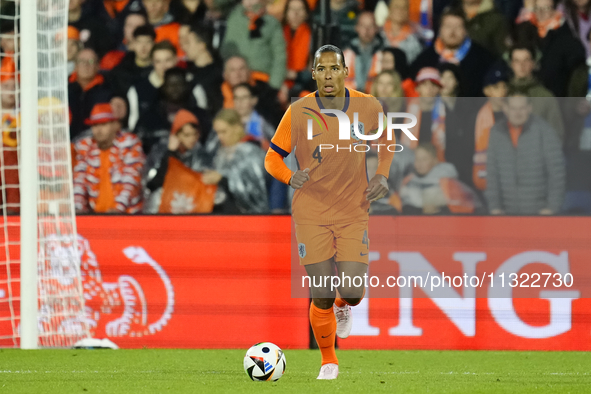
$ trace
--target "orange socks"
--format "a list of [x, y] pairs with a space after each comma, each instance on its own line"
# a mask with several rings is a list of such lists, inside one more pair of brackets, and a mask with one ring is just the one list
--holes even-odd
[[332, 307], [329, 309], [319, 309], [312, 301], [310, 308], [310, 321], [314, 334], [316, 340], [320, 349], [322, 358], [322, 365], [331, 363], [338, 364], [335, 350], [336, 320]]

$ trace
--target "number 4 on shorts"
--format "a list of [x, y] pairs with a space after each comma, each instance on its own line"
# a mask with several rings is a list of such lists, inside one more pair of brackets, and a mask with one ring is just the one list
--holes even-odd
[[364, 233], [362, 240], [362, 244], [366, 245], [366, 246], [369, 250], [369, 242], [367, 234], [367, 230], [365, 230]]

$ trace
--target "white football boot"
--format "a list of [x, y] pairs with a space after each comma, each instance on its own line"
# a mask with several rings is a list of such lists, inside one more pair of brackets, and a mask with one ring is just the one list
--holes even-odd
[[343, 307], [339, 307], [334, 303], [333, 308], [337, 323], [336, 334], [339, 338], [344, 339], [348, 337], [351, 331], [352, 327], [352, 319], [351, 308], [348, 304]]
[[339, 371], [338, 364], [330, 363], [328, 364], [322, 365], [320, 372], [317, 378], [317, 379], [322, 380], [333, 380], [337, 378]]

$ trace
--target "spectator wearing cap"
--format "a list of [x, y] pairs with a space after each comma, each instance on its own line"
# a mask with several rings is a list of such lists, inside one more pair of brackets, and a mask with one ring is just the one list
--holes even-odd
[[92, 48], [98, 54], [99, 58], [106, 54], [109, 51], [114, 48], [115, 43], [109, 30], [106, 23], [95, 15], [89, 7], [83, 7], [85, 0], [69, 0], [68, 24], [78, 29], [80, 40], [85, 48]]
[[423, 45], [420, 38], [420, 26], [410, 21], [409, 10], [409, 0], [391, 0], [389, 6], [389, 12], [388, 17], [383, 27], [383, 32], [386, 39], [387, 45], [393, 47], [401, 49], [405, 54], [408, 62], [412, 63], [423, 50]]
[[286, 76], [286, 46], [281, 25], [277, 19], [265, 13], [265, 5], [263, 0], [242, 0], [242, 3], [236, 6], [228, 17], [226, 33], [220, 51], [223, 58], [228, 59], [236, 54], [246, 58], [251, 69], [259, 73], [259, 78], [270, 85], [277, 92], [283, 84]]
[[134, 129], [139, 119], [158, 99], [158, 89], [163, 85], [165, 72], [177, 65], [178, 60], [174, 46], [169, 41], [163, 41], [154, 45], [151, 52], [151, 61], [153, 69], [148, 75], [139, 79], [131, 86], [127, 92], [127, 99], [129, 103], [129, 118], [128, 123], [130, 131]]
[[512, 48], [509, 53], [510, 59], [510, 64], [514, 75], [509, 84], [510, 89], [520, 91], [525, 95], [529, 97], [536, 98], [532, 102], [534, 113], [546, 120], [554, 129], [561, 140], [564, 140], [564, 126], [559, 104], [552, 92], [545, 88], [536, 78], [533, 73], [535, 66], [534, 56], [535, 52], [531, 47], [518, 45]]
[[192, 26], [182, 44], [186, 56], [187, 66], [187, 70], [191, 75], [191, 81], [192, 88], [196, 90], [203, 89], [207, 97], [207, 108], [211, 114], [215, 114], [223, 105], [223, 100], [221, 92], [223, 62], [216, 51], [211, 45], [211, 37], [208, 30], [196, 26]]
[[179, 67], [174, 67], [164, 71], [164, 80], [162, 85], [159, 89], [156, 99], [151, 105], [140, 117], [134, 129], [135, 134], [138, 135], [142, 142], [144, 151], [150, 154], [152, 147], [161, 141], [169, 138], [171, 126], [177, 113], [180, 109], [185, 109], [193, 113], [199, 120], [203, 134], [201, 137], [204, 141], [211, 126], [211, 118], [206, 110], [198, 106], [198, 103], [192, 93], [190, 84], [187, 80], [187, 71]]
[[487, 182], [485, 194], [490, 214], [516, 214], [525, 215], [540, 214], [545, 215], [558, 213], [564, 199], [566, 175], [564, 158], [562, 152], [561, 142], [552, 128], [548, 123], [533, 113], [531, 99], [518, 92], [509, 91], [504, 107], [507, 121], [498, 122], [491, 128], [487, 157]]
[[440, 63], [452, 63], [459, 66], [461, 73], [461, 85], [465, 88], [463, 94], [467, 97], [482, 97], [482, 84], [485, 73], [493, 63], [495, 59], [493, 55], [477, 43], [472, 41], [467, 34], [465, 16], [461, 10], [447, 9], [441, 17], [441, 21], [438, 37], [432, 46], [423, 51], [411, 66], [411, 76], [416, 76], [419, 70], [425, 67], [438, 67]]
[[401, 144], [414, 150], [420, 142], [432, 142], [437, 149], [439, 161], [444, 161], [445, 155], [445, 119], [446, 113], [445, 106], [439, 95], [442, 87], [440, 73], [436, 68], [426, 67], [419, 71], [415, 80], [417, 93], [418, 91], [420, 97], [409, 99], [407, 111], [417, 117], [417, 125], [410, 130], [417, 140], [412, 140], [405, 134], [401, 134]]
[[77, 163], [74, 169], [74, 189], [75, 205], [77, 213], [138, 213], [142, 208], [141, 175], [145, 159], [139, 138], [130, 133], [121, 131], [120, 125], [113, 113], [109, 103], [95, 105], [86, 123], [92, 130], [92, 135], [82, 139], [75, 144]]
[[365, 11], [358, 16], [355, 28], [357, 36], [351, 40], [350, 44], [343, 52], [344, 58], [349, 70], [349, 74], [345, 79], [345, 85], [349, 88], [365, 92], [369, 92], [371, 88], [371, 84], [373, 80], [381, 70], [381, 51], [384, 45], [383, 39], [378, 33], [378, 29], [375, 23], [373, 12]]
[[540, 41], [539, 46], [542, 53], [538, 76], [542, 84], [552, 92], [555, 97], [565, 97], [567, 93], [568, 83], [574, 70], [585, 62], [585, 49], [579, 39], [574, 36], [564, 19], [564, 15], [557, 9], [554, 0], [535, 0], [533, 13], [523, 13], [517, 22], [532, 23], [537, 27]]
[[69, 106], [71, 114], [70, 135], [72, 141], [83, 131], [87, 129], [85, 121], [90, 115], [92, 108], [99, 103], [109, 102], [112, 95], [111, 90], [106, 86], [104, 77], [98, 73], [99, 67], [97, 54], [91, 49], [83, 49], [77, 54], [75, 71], [70, 75], [68, 87], [68, 94]]
[[80, 41], [79, 32], [76, 28], [72, 26], [68, 26], [67, 33], [68, 42], [67, 47], [67, 65], [68, 77], [74, 72], [76, 65], [76, 58], [78, 54], [83, 47]]
[[161, 202], [162, 189], [169, 167], [169, 159], [174, 158], [178, 160], [188, 168], [197, 172], [202, 172], [206, 169], [211, 167], [212, 158], [205, 150], [200, 141], [200, 128], [199, 121], [195, 115], [189, 111], [182, 109], [176, 113], [167, 142], [163, 141], [154, 147], [148, 157], [144, 173], [144, 183], [146, 184], [144, 213], [157, 213]]
[[488, 98], [486, 102], [478, 112], [475, 125], [475, 148], [473, 168], [473, 184], [477, 190], [482, 191], [486, 190], [486, 170], [487, 152], [489, 141], [490, 131], [495, 123], [505, 121], [505, 115], [503, 111], [504, 99], [508, 92], [509, 74], [507, 68], [502, 63], [498, 66], [493, 66], [487, 73], [483, 82], [484, 86], [483, 93]]
[[127, 53], [132, 50], [131, 46], [134, 39], [133, 35], [135, 30], [139, 27], [147, 24], [147, 18], [144, 13], [137, 12], [127, 14], [124, 20], [123, 31], [123, 38], [117, 48], [110, 51], [102, 57], [100, 64], [100, 69], [103, 71], [110, 71], [120, 63]]
[[173, 16], [169, 11], [170, 4], [170, 0], [142, 0], [142, 3], [147, 15], [149, 24], [154, 27], [156, 34], [156, 42], [167, 40], [173, 44], [177, 49], [177, 53], [180, 57], [184, 54], [180, 51], [179, 34], [180, 23], [176, 22]]
[[464, 13], [467, 19], [466, 28], [471, 39], [481, 45], [491, 53], [500, 56], [504, 53], [506, 49], [505, 40], [509, 32], [509, 26], [504, 15], [496, 10], [493, 0], [461, 0], [461, 5]]
[[147, 77], [153, 71], [151, 53], [156, 35], [154, 29], [148, 25], [144, 25], [136, 28], [133, 34], [133, 40], [131, 44], [132, 51], [128, 52], [118, 65], [108, 73], [108, 78], [111, 87], [115, 94], [121, 95], [125, 95], [131, 86], [141, 79]]

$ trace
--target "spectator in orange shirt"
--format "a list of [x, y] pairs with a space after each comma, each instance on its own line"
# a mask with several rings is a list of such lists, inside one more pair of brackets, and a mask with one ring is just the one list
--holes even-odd
[[[288, 0], [285, 9], [282, 22], [284, 37], [286, 42], [287, 64], [287, 68], [286, 83], [282, 89], [282, 94], [289, 96], [297, 96], [299, 92], [289, 95], [286, 89], [290, 89], [294, 88], [294, 84], [298, 85], [302, 85], [304, 81], [310, 80], [309, 73], [310, 66], [309, 64], [312, 34], [309, 23], [310, 11], [307, 1], [303, 0]], [[302, 86], [296, 86], [296, 90], [302, 90]]]
[[130, 133], [121, 131], [120, 125], [113, 113], [109, 103], [95, 105], [89, 118], [86, 122], [92, 128], [92, 135], [85, 138], [76, 143], [77, 162], [74, 172], [74, 194], [76, 211], [80, 213], [136, 213], [140, 211], [142, 206], [141, 183], [141, 174], [145, 159], [139, 138]]

